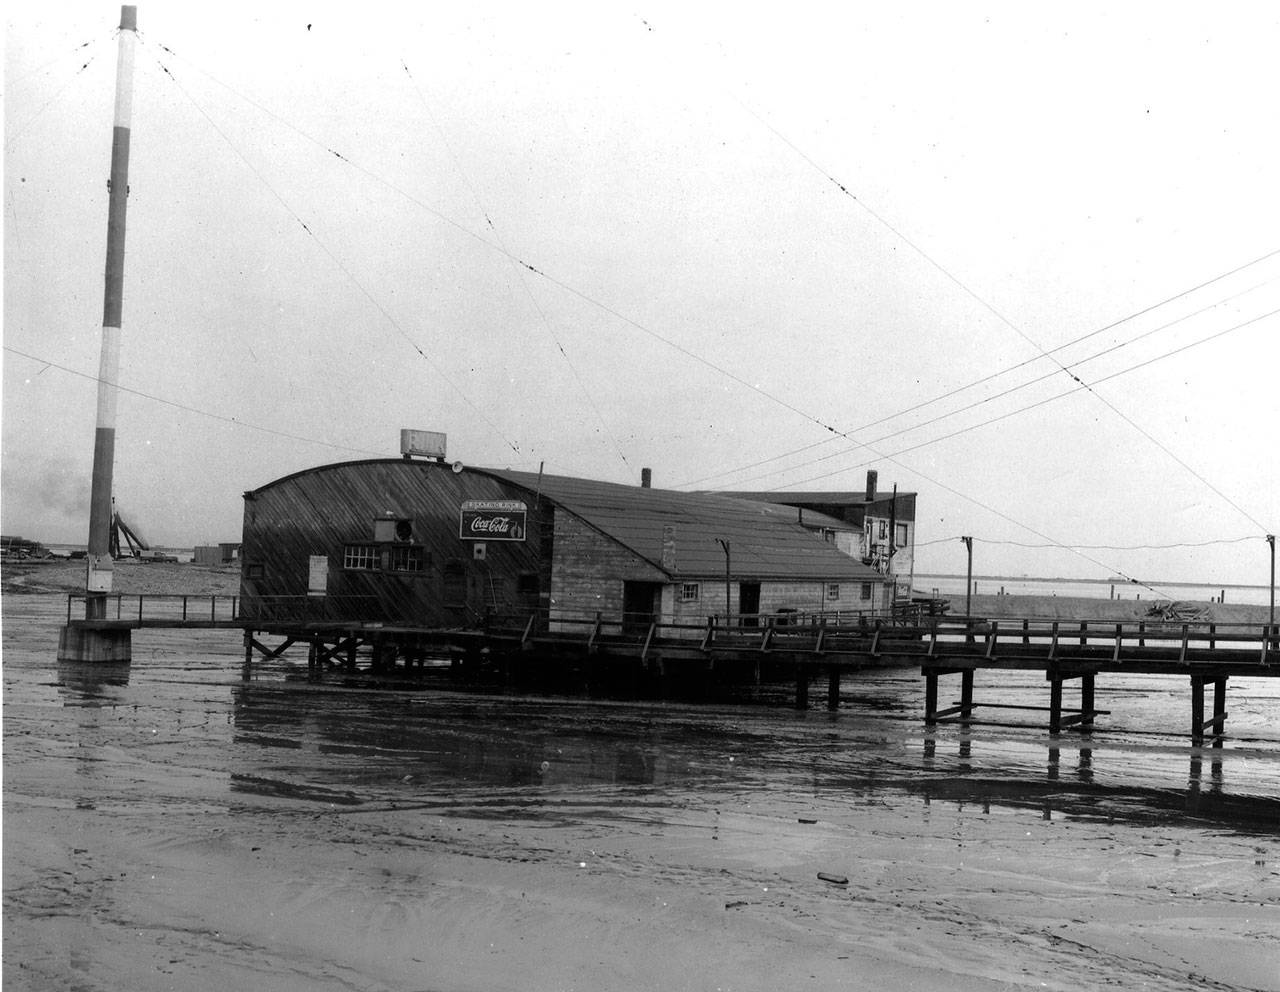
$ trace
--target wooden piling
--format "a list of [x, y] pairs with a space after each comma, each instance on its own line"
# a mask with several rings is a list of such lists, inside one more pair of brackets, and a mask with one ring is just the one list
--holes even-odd
[[1056, 673], [1050, 673], [1049, 678], [1051, 684], [1050, 703], [1050, 721], [1049, 730], [1051, 735], [1057, 735], [1061, 732], [1062, 722], [1062, 696], [1063, 680], [1061, 676]]

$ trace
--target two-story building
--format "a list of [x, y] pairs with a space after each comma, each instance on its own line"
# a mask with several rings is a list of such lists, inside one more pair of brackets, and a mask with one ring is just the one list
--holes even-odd
[[[853, 530], [853, 540], [844, 550], [857, 557], [885, 578], [889, 595], [896, 601], [910, 598], [914, 574], [916, 492], [878, 491], [878, 472], [870, 469], [867, 473], [865, 491], [861, 493], [832, 491], [828, 492], [727, 492], [722, 494], [731, 497], [780, 504], [837, 519]], [[850, 539], [842, 534], [837, 540], [843, 542]]]

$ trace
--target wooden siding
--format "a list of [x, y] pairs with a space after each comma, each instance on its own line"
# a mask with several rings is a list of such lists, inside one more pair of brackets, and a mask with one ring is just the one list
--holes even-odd
[[[550, 590], [550, 559], [541, 537], [544, 522], [550, 524], [550, 506], [539, 507], [524, 490], [479, 472], [453, 473], [447, 465], [423, 461], [389, 460], [340, 464], [300, 473], [246, 494], [242, 554], [242, 613], [251, 618], [368, 620], [445, 626], [473, 624], [489, 608], [512, 613], [530, 605], [533, 575], [540, 593]], [[521, 542], [487, 541], [484, 561], [473, 558], [474, 542], [459, 538], [459, 514], [462, 501], [470, 499], [518, 499], [528, 503], [528, 539]], [[412, 545], [423, 549], [424, 560], [422, 572], [343, 569], [345, 546], [373, 543], [375, 518], [412, 519]], [[321, 554], [328, 562], [327, 595], [308, 597], [309, 558]], [[446, 572], [455, 572], [465, 605], [447, 606], [445, 600]]]
[[555, 532], [551, 574], [551, 607], [554, 617], [590, 617], [599, 612], [612, 617], [622, 616], [623, 608], [623, 585], [624, 581], [667, 582], [667, 576], [642, 557], [607, 537], [573, 514], [557, 507], [554, 520]]
[[[760, 581], [760, 614], [773, 614], [783, 609], [809, 613], [842, 611], [847, 613], [880, 611], [885, 605], [885, 582], [868, 580], [871, 590], [871, 599], [861, 599], [862, 582], [834, 579], [829, 582], [790, 582]], [[698, 600], [690, 602], [682, 601], [683, 582], [672, 583], [669, 596], [664, 589], [664, 618], [679, 622], [702, 623], [709, 615], [723, 615], [725, 611], [725, 583], [721, 579], [698, 581]], [[736, 580], [730, 583], [731, 613], [737, 614], [740, 585]], [[828, 584], [839, 586], [839, 597], [834, 599], [827, 598]]]

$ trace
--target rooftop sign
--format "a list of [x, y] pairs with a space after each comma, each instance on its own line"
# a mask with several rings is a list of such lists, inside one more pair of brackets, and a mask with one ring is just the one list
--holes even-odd
[[401, 454], [405, 456], [418, 456], [444, 459], [446, 454], [446, 445], [447, 437], [446, 433], [409, 429], [400, 429], [400, 446]]

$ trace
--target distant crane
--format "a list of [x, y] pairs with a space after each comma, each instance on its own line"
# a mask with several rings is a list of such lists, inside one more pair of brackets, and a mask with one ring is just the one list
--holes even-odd
[[[109, 552], [114, 560], [127, 557], [149, 562], [177, 562], [176, 557], [152, 549], [136, 528], [129, 525], [115, 507], [113, 499], [113, 505], [109, 546]], [[122, 551], [122, 539], [127, 552]]]

